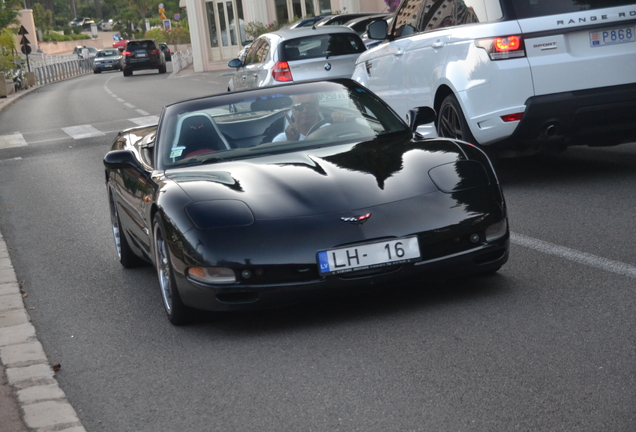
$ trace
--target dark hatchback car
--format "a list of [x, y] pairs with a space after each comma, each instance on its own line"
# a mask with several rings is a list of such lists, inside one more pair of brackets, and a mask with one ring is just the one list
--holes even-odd
[[157, 69], [159, 73], [166, 73], [166, 61], [165, 56], [157, 43], [151, 39], [134, 40], [127, 43], [122, 55], [121, 65], [124, 76], [131, 76], [134, 70], [140, 70]]

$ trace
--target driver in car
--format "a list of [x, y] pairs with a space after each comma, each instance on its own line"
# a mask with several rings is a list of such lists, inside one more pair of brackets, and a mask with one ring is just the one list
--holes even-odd
[[285, 122], [284, 131], [273, 138], [272, 142], [277, 142], [289, 140], [292, 141], [299, 141], [304, 140], [313, 126], [320, 122], [324, 121], [323, 127], [327, 126], [332, 123], [341, 123], [346, 121], [346, 114], [335, 111], [331, 114], [330, 120], [326, 122], [319, 109], [318, 96], [315, 94], [294, 95], [292, 98], [293, 103], [291, 111], [291, 117], [289, 113], [285, 113]]

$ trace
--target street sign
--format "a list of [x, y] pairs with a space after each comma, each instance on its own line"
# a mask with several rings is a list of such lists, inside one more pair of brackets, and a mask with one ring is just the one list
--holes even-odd
[[179, 19], [180, 21], [180, 14], [176, 13], [178, 14], [174, 14], [174, 19], [178, 21]]
[[29, 34], [25, 27], [22, 25], [17, 34], [22, 36], [20, 43], [21, 47], [21, 52], [26, 55], [29, 55], [32, 51], [31, 47], [30, 46], [30, 41], [26, 38], [25, 34]]

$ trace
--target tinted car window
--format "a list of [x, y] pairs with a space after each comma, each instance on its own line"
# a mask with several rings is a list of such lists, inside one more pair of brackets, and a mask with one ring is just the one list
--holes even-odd
[[129, 42], [128, 47], [132, 49], [145, 49], [149, 48], [149, 43], [147, 42]]
[[246, 57], [245, 62], [246, 65], [254, 63], [261, 63], [266, 59], [269, 52], [270, 46], [267, 40], [263, 38], [261, 38], [254, 43], [251, 47]]
[[326, 34], [294, 39], [283, 42], [281, 52], [281, 60], [288, 61], [345, 55], [360, 53], [364, 51], [365, 47], [360, 38], [354, 34], [338, 33], [340, 34]]
[[396, 38], [408, 36], [418, 32], [431, 31], [452, 26], [482, 22], [490, 22], [500, 20], [503, 15], [501, 7], [498, 0], [404, 0], [395, 18], [391, 33], [392, 38]]
[[512, 0], [511, 2], [518, 18], [529, 18], [564, 13], [579, 12], [585, 10], [592, 10], [617, 6], [633, 5], [634, 0]]

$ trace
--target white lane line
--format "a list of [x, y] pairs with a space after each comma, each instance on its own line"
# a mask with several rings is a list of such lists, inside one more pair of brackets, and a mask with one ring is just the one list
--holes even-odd
[[636, 267], [631, 265], [590, 254], [529, 237], [519, 234], [511, 233], [511, 242], [518, 245], [533, 249], [546, 254], [552, 255], [582, 264], [621, 275], [636, 278]]
[[133, 104], [126, 102], [125, 101], [124, 106], [125, 106], [129, 108], [133, 109], [136, 107]]
[[125, 102], [125, 100], [121, 98], [117, 97], [116, 96], [116, 100], [119, 102], [123, 102], [121, 103]]
[[141, 109], [136, 109], [135, 111], [139, 113], [140, 115], [144, 116], [148, 116], [151, 114]]
[[154, 125], [158, 124], [159, 117], [157, 116], [145, 116], [147, 117], [133, 118], [128, 120], [132, 122], [139, 126], [147, 126]]
[[0, 135], [0, 149], [12, 148], [26, 146], [28, 145], [22, 134], [18, 132], [14, 132], [16, 133], [5, 135]]
[[80, 139], [92, 137], [102, 136], [106, 135], [104, 133], [98, 130], [91, 125], [82, 125], [78, 126], [74, 126], [70, 127], [62, 128], [63, 131], [70, 136], [75, 140]]

